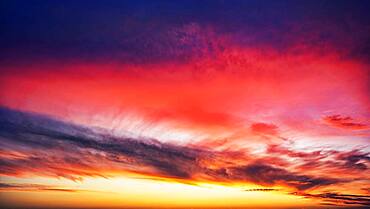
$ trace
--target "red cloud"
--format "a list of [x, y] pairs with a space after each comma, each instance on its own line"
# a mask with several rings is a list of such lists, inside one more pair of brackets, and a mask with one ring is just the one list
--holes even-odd
[[260, 123], [255, 123], [251, 125], [251, 130], [255, 133], [259, 134], [276, 135], [278, 132], [278, 127], [272, 124]]
[[331, 115], [323, 118], [324, 122], [329, 125], [340, 128], [354, 130], [362, 130], [370, 128], [365, 124], [356, 122], [355, 123], [353, 118], [347, 116], [335, 115]]

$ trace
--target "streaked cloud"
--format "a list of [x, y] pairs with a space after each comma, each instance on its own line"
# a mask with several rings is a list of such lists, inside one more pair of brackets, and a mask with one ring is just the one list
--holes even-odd
[[[104, 177], [108, 178], [116, 173], [131, 172], [147, 176], [171, 179], [181, 182], [223, 182], [227, 183], [238, 182], [252, 183], [263, 186], [285, 186], [298, 192], [309, 191], [339, 184], [351, 184], [351, 182], [361, 180], [360, 176], [354, 174], [353, 178], [339, 178], [334, 174], [327, 177], [329, 173], [321, 173], [322, 165], [313, 165], [312, 169], [319, 169], [317, 175], [305, 174], [303, 168], [299, 171], [292, 167], [282, 168], [279, 164], [266, 158], [256, 155], [250, 160], [236, 157], [227, 152], [214, 151], [198, 149], [178, 145], [168, 144], [152, 139], [146, 139], [117, 137], [103, 131], [60, 121], [47, 116], [31, 113], [26, 113], [5, 108], [1, 108], [1, 126], [0, 131], [2, 150], [2, 156], [0, 161], [1, 175], [12, 176], [38, 175], [53, 177], [61, 177], [80, 182], [85, 177]], [[369, 153], [364, 153], [359, 150], [354, 150], [350, 152], [332, 151], [325, 153], [332, 154], [331, 161], [321, 163], [332, 165], [351, 171], [361, 170], [361, 172], [368, 170]], [[277, 146], [273, 146], [266, 150], [269, 154], [277, 153], [299, 159], [306, 163], [315, 162], [326, 157], [321, 157], [324, 153], [320, 152], [306, 153], [299, 153], [287, 150]], [[48, 187], [38, 187], [42, 190], [74, 191], [68, 189]], [[17, 185], [10, 185], [2, 182], [3, 190], [12, 189], [18, 189]], [[316, 196], [305, 192], [303, 196], [315, 198], [322, 196]], [[252, 191], [273, 191], [271, 190], [261, 189]], [[27, 185], [19, 187], [27, 190]], [[29, 189], [39, 188], [30, 185]], [[348, 198], [345, 196], [338, 196], [338, 198]]]
[[323, 119], [326, 123], [335, 127], [351, 130], [364, 130], [369, 128], [367, 124], [357, 122], [352, 118], [348, 116], [346, 117], [339, 115], [329, 115], [331, 116], [327, 116]]

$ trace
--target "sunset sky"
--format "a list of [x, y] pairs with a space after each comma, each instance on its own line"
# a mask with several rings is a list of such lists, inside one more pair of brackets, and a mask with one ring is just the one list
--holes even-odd
[[91, 1], [1, 0], [0, 8], [0, 208], [204, 208], [253, 209], [366, 208], [370, 206], [370, 1], [318, 1], [314, 0], [210, 1]]

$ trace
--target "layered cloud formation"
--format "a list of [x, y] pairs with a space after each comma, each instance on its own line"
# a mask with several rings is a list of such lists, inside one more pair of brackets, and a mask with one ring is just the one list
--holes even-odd
[[[315, 189], [338, 184], [350, 184], [356, 182], [368, 182], [368, 176], [362, 172], [368, 169], [370, 160], [369, 153], [365, 153], [359, 150], [345, 151], [328, 150], [324, 152], [320, 151], [310, 152], [296, 152], [282, 148], [277, 145], [272, 145], [263, 153], [256, 155], [249, 153], [242, 153], [250, 155], [249, 159], [232, 155], [233, 154], [226, 151], [213, 151], [193, 148], [186, 146], [179, 146], [161, 142], [154, 139], [115, 137], [104, 130], [97, 130], [64, 122], [45, 116], [32, 113], [26, 113], [4, 108], [0, 110], [1, 122], [0, 132], [2, 145], [0, 167], [3, 175], [16, 176], [39, 175], [43, 176], [68, 178], [72, 180], [80, 180], [88, 176], [100, 176], [107, 177], [130, 172], [160, 178], [172, 179], [181, 182], [189, 182], [193, 183], [205, 181], [221, 183], [246, 182], [264, 186], [271, 186], [282, 185], [291, 188], [297, 194], [312, 198], [343, 199], [343, 203], [368, 205], [368, 196], [352, 196], [337, 194], [315, 194], [303, 193], [303, 191]], [[293, 165], [300, 165], [290, 171], [274, 161], [260, 157], [266, 154], [271, 155], [278, 153], [282, 162], [284, 155], [297, 160]], [[35, 186], [24, 186], [14, 185], [3, 183], [2, 189], [31, 189]], [[48, 188], [47, 186], [35, 187], [42, 190], [73, 191], [66, 189]], [[311, 170], [319, 171], [316, 175], [306, 174], [307, 166]], [[338, 172], [347, 172], [349, 176], [338, 177]]]

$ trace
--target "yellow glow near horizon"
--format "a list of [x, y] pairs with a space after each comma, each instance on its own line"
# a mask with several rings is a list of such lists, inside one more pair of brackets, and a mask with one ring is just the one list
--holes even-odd
[[[23, 179], [21, 183], [34, 183], [47, 184], [63, 188], [80, 190], [76, 192], [36, 191], [3, 191], [1, 195], [3, 200], [19, 206], [32, 205], [45, 206], [72, 207], [77, 205], [80, 207], [172, 207], [232, 207], [268, 207], [272, 201], [277, 206], [285, 207], [294, 206], [308, 206], [313, 204], [310, 200], [287, 194], [287, 192], [281, 191], [262, 192], [260, 191], [244, 191], [247, 189], [257, 188], [253, 185], [245, 186], [227, 186], [204, 183], [197, 185], [192, 185], [173, 182], [160, 181], [122, 177], [118, 177], [109, 179], [99, 178], [87, 178], [81, 182], [75, 182], [62, 179], [40, 178], [35, 178]], [[13, 182], [17, 178], [12, 178]]]

